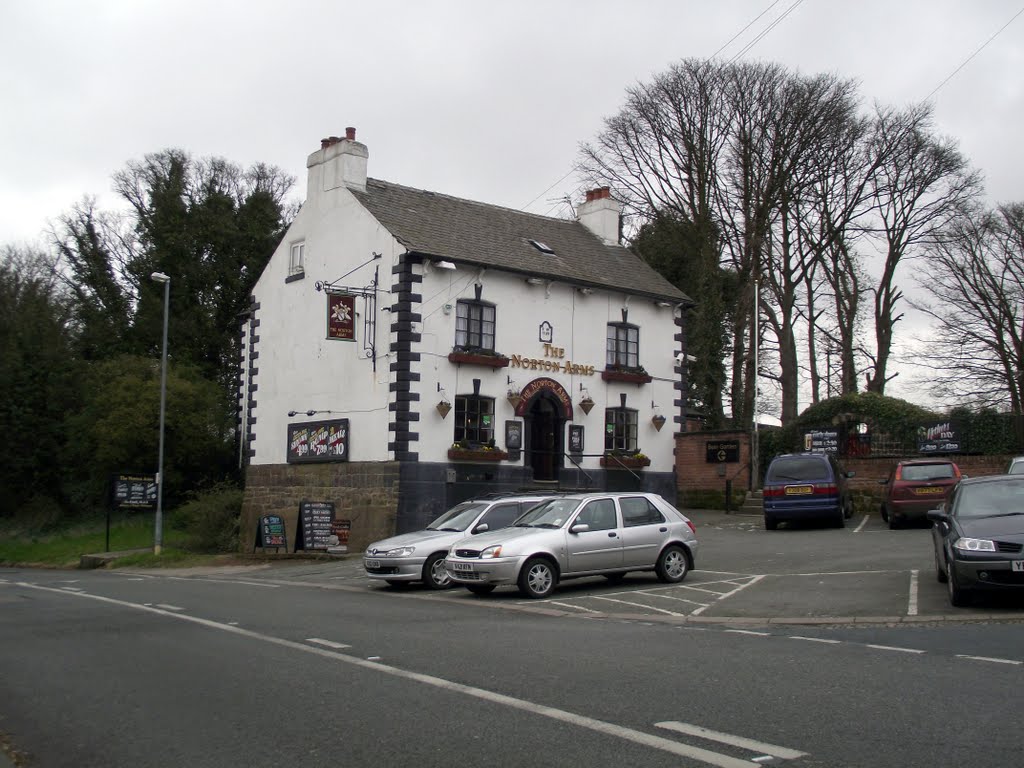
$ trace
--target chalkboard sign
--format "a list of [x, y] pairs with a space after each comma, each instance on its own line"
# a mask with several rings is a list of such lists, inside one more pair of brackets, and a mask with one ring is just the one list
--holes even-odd
[[283, 548], [287, 551], [287, 540], [285, 523], [282, 517], [277, 515], [268, 515], [260, 518], [258, 523], [256, 543], [255, 547], [264, 549], [271, 548]]
[[520, 457], [520, 453], [522, 448], [523, 424], [517, 420], [507, 420], [505, 423], [505, 446], [509, 456], [509, 461], [518, 461]]
[[330, 545], [330, 540], [335, 513], [335, 506], [333, 502], [321, 501], [304, 501], [300, 502], [299, 517], [296, 538], [296, 550], [326, 550]]
[[584, 449], [584, 425], [569, 425], [569, 452], [572, 454], [582, 454]]
[[157, 489], [156, 476], [147, 474], [120, 473], [111, 476], [112, 501], [114, 507], [132, 509], [156, 509]]

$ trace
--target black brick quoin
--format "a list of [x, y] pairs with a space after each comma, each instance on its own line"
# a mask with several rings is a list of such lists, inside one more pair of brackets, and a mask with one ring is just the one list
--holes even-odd
[[389, 368], [398, 374], [388, 389], [396, 395], [388, 410], [394, 413], [394, 421], [389, 423], [389, 432], [394, 436], [388, 447], [399, 461], [416, 460], [417, 453], [410, 451], [419, 436], [410, 429], [411, 424], [420, 420], [420, 414], [416, 405], [419, 399], [418, 395], [412, 391], [412, 383], [420, 380], [419, 374], [413, 371], [411, 363], [419, 361], [420, 355], [412, 352], [412, 345], [420, 341], [421, 335], [412, 331], [413, 325], [421, 321], [421, 315], [415, 311], [422, 300], [420, 294], [414, 292], [417, 285], [422, 282], [422, 276], [414, 273], [414, 266], [423, 261], [419, 255], [406, 253], [399, 257], [399, 262], [392, 270], [395, 280], [391, 289], [396, 300], [391, 307], [393, 321], [390, 329], [394, 339], [390, 345], [390, 351], [396, 354]]

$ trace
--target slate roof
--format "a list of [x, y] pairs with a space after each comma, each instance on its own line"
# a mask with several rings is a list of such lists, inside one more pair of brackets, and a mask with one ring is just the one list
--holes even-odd
[[[368, 178], [366, 191], [351, 190], [363, 206], [409, 251], [462, 264], [491, 268], [670, 301], [692, 303], [689, 298], [629, 250], [619, 246], [609, 246], [578, 221], [547, 217]], [[543, 253], [529, 241], [539, 241], [552, 249], [555, 254]]]

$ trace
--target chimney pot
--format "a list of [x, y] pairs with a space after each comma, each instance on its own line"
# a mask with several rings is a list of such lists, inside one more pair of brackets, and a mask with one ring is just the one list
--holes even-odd
[[354, 141], [356, 137], [356, 127], [346, 127], [346, 140]]
[[321, 141], [321, 149], [326, 149], [330, 144], [331, 143], [329, 138], [322, 138]]
[[593, 201], [594, 197], [594, 191], [589, 189], [586, 193], [586, 202], [590, 202]]

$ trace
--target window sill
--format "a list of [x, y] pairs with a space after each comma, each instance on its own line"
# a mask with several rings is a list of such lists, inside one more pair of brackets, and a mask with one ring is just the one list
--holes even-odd
[[646, 457], [642, 458], [623, 456], [601, 456], [600, 465], [605, 468], [616, 469], [641, 469], [650, 465], [650, 459]]
[[495, 462], [507, 460], [508, 456], [507, 452], [497, 449], [490, 450], [478, 449], [463, 449], [449, 448], [447, 454], [450, 460], [473, 461], [484, 461]]
[[603, 381], [613, 381], [629, 383], [643, 384], [650, 383], [653, 379], [648, 373], [611, 369], [606, 369], [600, 373]]
[[508, 367], [510, 363], [510, 358], [500, 355], [491, 355], [479, 353], [457, 351], [453, 351], [447, 356], [450, 363], [476, 365], [494, 368], [501, 368]]
[[298, 271], [287, 276], [285, 280], [285, 284], [289, 283], [304, 279], [305, 276], [304, 271]]

